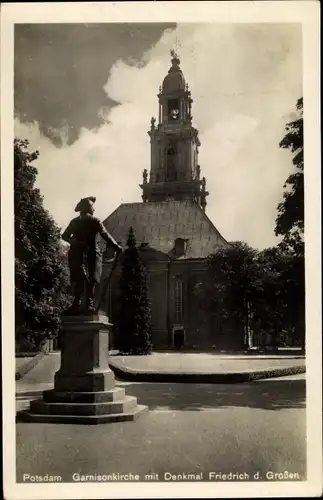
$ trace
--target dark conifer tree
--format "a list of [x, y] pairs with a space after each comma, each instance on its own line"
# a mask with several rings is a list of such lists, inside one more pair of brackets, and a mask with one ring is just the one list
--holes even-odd
[[118, 320], [118, 326], [120, 338], [120, 349], [123, 353], [137, 355], [150, 353], [152, 348], [151, 339], [151, 314], [148, 296], [147, 277], [146, 270], [140, 258], [140, 254], [136, 245], [136, 240], [132, 226], [129, 231], [127, 242], [127, 248], [124, 253], [120, 283], [120, 298], [121, 302], [120, 313]]

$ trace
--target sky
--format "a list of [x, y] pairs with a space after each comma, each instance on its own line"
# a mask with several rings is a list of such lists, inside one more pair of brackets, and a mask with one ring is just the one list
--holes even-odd
[[158, 89], [170, 66], [170, 50], [176, 47], [180, 57], [182, 70], [193, 96], [193, 125], [199, 130], [201, 174], [206, 177], [208, 193], [206, 213], [227, 241], [241, 240], [259, 249], [277, 244], [274, 230], [277, 207], [282, 198], [284, 182], [293, 169], [291, 152], [278, 147], [284, 134], [285, 124], [296, 117], [295, 108], [297, 99], [302, 96], [302, 42], [301, 25], [289, 23], [235, 24], [105, 24], [51, 24], [15, 25], [15, 136], [30, 140], [30, 150], [39, 149], [37, 185], [44, 197], [44, 204], [60, 227], [64, 228], [75, 215], [74, 207], [82, 196], [97, 196], [96, 215], [103, 220], [122, 203], [141, 201], [142, 170], [150, 168], [150, 146], [148, 133], [151, 117], [158, 115]]

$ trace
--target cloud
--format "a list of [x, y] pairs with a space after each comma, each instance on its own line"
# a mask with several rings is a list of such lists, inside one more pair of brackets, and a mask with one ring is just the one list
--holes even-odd
[[[108, 98], [121, 103], [111, 109], [105, 122], [93, 130], [82, 128], [79, 137], [71, 146], [66, 143], [66, 124], [56, 132], [64, 143], [59, 149], [41, 133], [37, 123], [23, 124], [16, 120], [16, 135], [30, 139], [31, 146], [41, 150], [37, 165], [39, 172], [37, 183], [43, 194], [45, 204], [60, 226], [65, 226], [74, 214], [74, 206], [81, 196], [97, 196], [97, 215], [103, 220], [122, 202], [141, 201], [141, 191], [138, 185], [142, 179], [142, 171], [150, 166], [150, 146], [147, 134], [151, 116], [158, 113], [157, 92], [170, 64], [169, 49], [174, 46], [176, 39], [180, 41], [181, 66], [193, 96], [193, 123], [200, 133], [201, 146], [199, 155], [202, 173], [207, 179], [208, 199], [207, 214], [228, 241], [241, 239], [256, 247], [262, 248], [275, 243], [274, 226], [277, 205], [281, 198], [283, 184], [292, 167], [291, 153], [278, 147], [284, 132], [284, 126], [302, 92], [301, 83], [301, 31], [298, 25], [180, 25], [174, 30], [166, 30], [161, 39], [142, 56], [146, 65], [130, 63], [119, 59], [110, 70], [104, 89]], [[98, 115], [105, 116], [104, 109], [97, 109]]]

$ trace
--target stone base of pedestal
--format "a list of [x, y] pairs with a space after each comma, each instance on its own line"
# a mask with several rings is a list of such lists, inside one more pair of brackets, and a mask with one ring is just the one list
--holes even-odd
[[86, 424], [93, 425], [118, 422], [134, 421], [145, 412], [148, 411], [148, 407], [143, 405], [136, 405], [134, 409], [128, 412], [97, 414], [84, 415], [82, 414], [77, 414], [73, 411], [69, 414], [58, 414], [58, 411], [62, 408], [51, 409], [56, 413], [35, 413], [31, 410], [21, 410], [17, 416], [17, 422], [42, 423], [73, 424]]
[[54, 390], [43, 391], [43, 399], [31, 401], [29, 410], [24, 410], [18, 413], [17, 417], [18, 421], [52, 423], [63, 423], [96, 424], [112, 422], [133, 421], [149, 408], [137, 404], [137, 398], [130, 396], [126, 396], [123, 388], [115, 387], [115, 377], [108, 364], [109, 342], [109, 330], [111, 325], [106, 317], [102, 315], [63, 317], [63, 333], [61, 363], [60, 369], [55, 375]]

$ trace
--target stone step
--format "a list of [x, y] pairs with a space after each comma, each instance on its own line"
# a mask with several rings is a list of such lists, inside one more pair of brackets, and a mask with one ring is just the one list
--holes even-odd
[[17, 422], [42, 423], [71, 424], [76, 424], [95, 425], [107, 423], [120, 422], [134, 421], [143, 414], [148, 411], [148, 407], [143, 405], [137, 405], [133, 411], [124, 413], [114, 413], [98, 415], [81, 415], [49, 414], [40, 414], [34, 413], [29, 410], [23, 410], [17, 413]]
[[97, 402], [93, 403], [84, 403], [48, 402], [41, 400], [35, 400], [30, 402], [30, 411], [36, 414], [59, 415], [73, 415], [95, 416], [110, 414], [128, 413], [133, 411], [137, 405], [137, 397], [125, 396], [124, 401]]
[[123, 401], [125, 398], [125, 389], [120, 387], [114, 387], [116, 388], [107, 391], [87, 392], [66, 391], [46, 390], [43, 393], [43, 399], [45, 402], [52, 403], [95, 403], [119, 401]]

